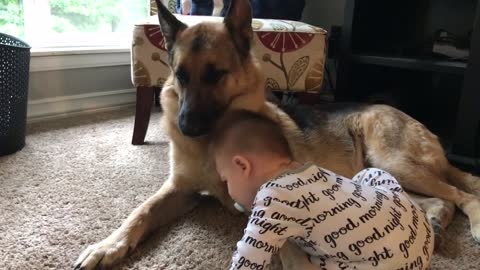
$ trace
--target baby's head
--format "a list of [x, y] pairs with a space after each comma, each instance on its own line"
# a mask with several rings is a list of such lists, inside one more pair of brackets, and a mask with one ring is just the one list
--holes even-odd
[[245, 206], [249, 207], [252, 203], [258, 189], [264, 183], [271, 177], [276, 176], [281, 164], [292, 161], [292, 154], [289, 147], [288, 142], [284, 136], [281, 128], [272, 120], [262, 115], [244, 110], [237, 110], [228, 113], [219, 121], [212, 135], [212, 149], [215, 159], [216, 168], [223, 181], [227, 182], [229, 193], [235, 201]]

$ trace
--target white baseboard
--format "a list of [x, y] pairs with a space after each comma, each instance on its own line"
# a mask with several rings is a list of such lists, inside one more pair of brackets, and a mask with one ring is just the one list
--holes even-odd
[[102, 111], [114, 109], [119, 107], [130, 106], [134, 104], [136, 99], [135, 89], [123, 89], [121, 90], [107, 91], [94, 93], [50, 98], [29, 101], [27, 115], [28, 122], [35, 122], [43, 119], [50, 118], [63, 117], [75, 114]]

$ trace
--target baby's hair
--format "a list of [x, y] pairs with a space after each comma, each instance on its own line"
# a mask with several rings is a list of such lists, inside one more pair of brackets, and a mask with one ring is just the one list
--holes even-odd
[[217, 124], [212, 134], [211, 140], [212, 144], [212, 149], [216, 154], [220, 150], [224, 153], [230, 154], [239, 153], [264, 153], [276, 155], [281, 157], [292, 158], [292, 154], [287, 140], [284, 135], [282, 130], [278, 124], [271, 119], [260, 114], [245, 110], [235, 110], [226, 113], [222, 119]]

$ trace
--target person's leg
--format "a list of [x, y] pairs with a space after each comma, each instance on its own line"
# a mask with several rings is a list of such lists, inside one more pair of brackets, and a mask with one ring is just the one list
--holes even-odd
[[254, 18], [280, 19], [289, 20], [293, 20], [297, 21], [301, 19], [302, 15], [305, 5], [305, 0], [251, 0], [252, 9]]
[[293, 0], [286, 2], [289, 4], [286, 6], [284, 17], [283, 19], [297, 21], [301, 20], [303, 11], [305, 6], [305, 0]]
[[383, 170], [376, 168], [366, 168], [361, 171], [355, 175], [352, 179], [353, 182], [363, 185], [375, 187], [380, 189], [393, 191], [396, 192], [404, 192], [401, 186], [395, 178], [389, 173]]
[[231, 1], [232, 0], [223, 0], [223, 7], [221, 12], [221, 16], [223, 16], [223, 18], [226, 14], [230, 5]]
[[270, 17], [266, 13], [267, 7], [266, 9], [265, 4], [269, 4], [264, 2], [267, 2], [271, 0], [265, 1], [267, 0], [251, 0], [252, 12], [253, 19], [254, 18], [266, 18]]
[[176, 11], [178, 14], [182, 14], [181, 3], [182, 0], [176, 0]]
[[191, 15], [203, 15], [208, 16], [212, 15], [213, 9], [213, 0], [192, 0], [191, 13]]

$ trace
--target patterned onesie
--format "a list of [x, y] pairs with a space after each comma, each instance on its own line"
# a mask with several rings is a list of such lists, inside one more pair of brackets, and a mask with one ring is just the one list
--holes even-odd
[[427, 269], [433, 252], [433, 230], [424, 213], [408, 196], [393, 176], [379, 169], [364, 169], [351, 180], [312, 164], [307, 164], [300, 168], [282, 175], [262, 185], [257, 194], [252, 207], [252, 212], [242, 238], [237, 244], [237, 250], [234, 255], [231, 269], [250, 269], [263, 270], [270, 269], [271, 256], [277, 252], [288, 238], [301, 247], [309, 256], [309, 261], [319, 269], [363, 269], [367, 270], [378, 269], [392, 270], [399, 269]]

